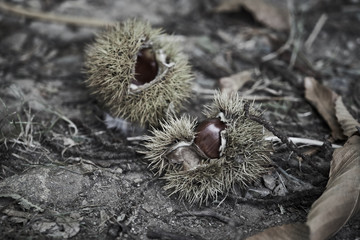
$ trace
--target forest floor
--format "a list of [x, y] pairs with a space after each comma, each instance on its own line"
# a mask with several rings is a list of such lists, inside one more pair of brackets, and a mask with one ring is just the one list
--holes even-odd
[[[311, 155], [310, 161], [305, 161], [282, 145], [276, 145], [271, 158], [276, 167], [247, 190], [229, 194], [204, 206], [191, 205], [178, 199], [176, 195], [168, 197], [163, 180], [153, 176], [143, 155], [137, 153], [140, 143], [131, 141], [121, 132], [107, 128], [104, 122], [104, 111], [85, 86], [84, 59], [84, 48], [94, 40], [95, 35], [101, 28], [75, 22], [47, 21], [38, 16], [28, 17], [0, 8], [0, 125], [1, 129], [0, 156], [0, 239], [39, 239], [60, 238], [83, 239], [243, 239], [273, 226], [305, 221], [311, 205], [323, 193], [328, 179], [332, 150], [324, 146], [300, 148]], [[219, 88], [219, 79], [247, 70], [255, 73], [256, 78], [246, 83], [238, 92], [264, 110], [264, 115], [279, 131], [288, 136], [320, 140], [331, 140], [331, 130], [316, 110], [304, 97], [304, 77], [313, 77], [340, 95], [355, 119], [360, 119], [360, 6], [357, 0], [337, 1], [301, 1], [288, 10], [286, 1], [271, 1], [278, 7], [291, 12], [290, 26], [281, 22], [272, 26], [257, 19], [258, 10], [234, 8], [231, 12], [216, 8], [222, 1], [158, 0], [123, 1], [69, 0], [56, 1], [38, 0], [4, 2], [40, 12], [64, 16], [84, 17], [112, 22], [135, 18], [148, 20], [154, 27], [161, 27], [183, 46], [195, 76], [196, 91], [184, 111], [195, 117], [202, 118], [203, 105], [211, 102], [212, 91]], [[332, 239], [354, 239], [360, 236], [360, 215], [349, 221]]]

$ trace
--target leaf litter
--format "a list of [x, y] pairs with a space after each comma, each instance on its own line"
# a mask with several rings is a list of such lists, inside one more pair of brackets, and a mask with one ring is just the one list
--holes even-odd
[[340, 97], [336, 100], [335, 104], [336, 118], [337, 118], [340, 125], [343, 130], [344, 135], [346, 135], [348, 137], [352, 136], [352, 135], [358, 131], [356, 127], [360, 127], [360, 123], [356, 121], [346, 108], [343, 102], [341, 97]]
[[248, 82], [253, 80], [253, 76], [254, 72], [253, 70], [246, 70], [229, 76], [228, 77], [224, 77], [219, 80], [220, 88], [222, 92], [229, 94], [233, 92], [237, 92], [240, 89]]
[[252, 236], [246, 239], [249, 240], [271, 240], [275, 239], [280, 240], [303, 240], [308, 239], [309, 233], [309, 229], [305, 224], [299, 223], [293, 223], [295, 224], [291, 224], [285, 225], [269, 228], [262, 232], [253, 236]]
[[285, 8], [279, 5], [274, 4], [267, 0], [230, 0], [223, 2], [215, 8], [215, 12], [231, 12], [236, 11], [242, 8], [247, 10], [252, 13], [255, 19], [259, 22], [269, 27], [279, 31], [288, 30], [290, 26], [289, 25], [289, 13], [286, 7]]
[[328, 239], [340, 230], [350, 218], [358, 213], [360, 209], [360, 136], [352, 136], [347, 142], [344, 147], [334, 151], [333, 158], [331, 163], [330, 176], [326, 189], [320, 198], [313, 204], [308, 216], [307, 224], [310, 228], [310, 239], [315, 240]]
[[[356, 125], [356, 121], [355, 123], [352, 121], [348, 121], [348, 117], [346, 117], [347, 121], [344, 121], [344, 124], [340, 123], [340, 119], [338, 115], [342, 116], [344, 114], [340, 113], [341, 111], [336, 110], [336, 117], [340, 124], [342, 130], [343, 129], [344, 130], [344, 134], [347, 136], [351, 136], [352, 134], [352, 129], [351, 131], [353, 125]], [[295, 227], [295, 229], [298, 234], [306, 233], [306, 225], [302, 224], [302, 226], [298, 225], [290, 227], [294, 230]], [[253, 12], [260, 11], [261, 7], [251, 10], [251, 8], [247, 6], [247, 10], [255, 15], [255, 19], [261, 18], [257, 17], [256, 18], [256, 14]], [[72, 139], [71, 138], [67, 139], [64, 139], [64, 143], [62, 145], [66, 146], [64, 145], [72, 146]], [[341, 164], [337, 165], [334, 162], [334, 168], [332, 165], [332, 169], [338, 169], [332, 171], [335, 172], [341, 171], [340, 167], [344, 165]], [[256, 2], [267, 2], [265, 1], [231, 1], [234, 2], [247, 2], [247, 4], [256, 4]], [[285, 233], [283, 237], [287, 236], [291, 236], [291, 239], [296, 239], [295, 235], [291, 235], [290, 232], [289, 233]], [[350, 132], [347, 134], [345, 129], [350, 129]], [[265, 25], [267, 25], [268, 20], [267, 22], [265, 19], [264, 24]], [[336, 107], [338, 106], [337, 103], [339, 99], [339, 97], [336, 101]], [[75, 134], [71, 134], [76, 136], [76, 127], [75, 129]], [[70, 129], [71, 128], [71, 124], [69, 124]], [[263, 20], [257, 20], [260, 22]], [[353, 166], [353, 163], [349, 165]], [[64, 119], [62, 119], [66, 121], [68, 120]], [[344, 166], [342, 169], [345, 168]], [[236, 70], [239, 71], [239, 69]], [[280, 236], [279, 239], [281, 239]], [[349, 128], [347, 127], [350, 126]]]
[[360, 209], [360, 136], [352, 136], [347, 142], [344, 147], [334, 151], [333, 158], [331, 165], [329, 180], [327, 184], [326, 189], [322, 195], [314, 202], [308, 215], [306, 224], [300, 223], [289, 224], [270, 228], [247, 239], [249, 240], [266, 239], [275, 239], [286, 240], [284, 239], [315, 240], [327, 239], [335, 234], [347, 223], [349, 219], [357, 214]]
[[341, 127], [336, 118], [335, 113], [335, 102], [338, 97], [337, 94], [327, 87], [321, 84], [312, 77], [307, 77], [304, 79], [305, 93], [305, 97], [317, 110], [327, 123], [332, 131], [332, 137], [336, 140], [341, 140], [346, 137], [343, 135]]
[[333, 236], [354, 216], [359, 213], [360, 209], [360, 136], [356, 135], [359, 124], [350, 114], [343, 103], [341, 98], [330, 89], [320, 84], [314, 78], [305, 78], [305, 96], [317, 109], [325, 120], [332, 126], [333, 134], [336, 130], [337, 137], [343, 135], [342, 128], [346, 136], [350, 137], [343, 147], [339, 148], [334, 151], [331, 163], [328, 181], [324, 192], [312, 205], [305, 224], [297, 223], [270, 228], [247, 239], [253, 240], [258, 239], [273, 239], [274, 235], [278, 239], [304, 239], [317, 240], [328, 239]]

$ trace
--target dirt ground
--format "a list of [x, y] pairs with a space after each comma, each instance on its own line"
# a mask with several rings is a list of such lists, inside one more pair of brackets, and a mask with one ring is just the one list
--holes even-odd
[[[85, 46], [92, 42], [100, 28], [46, 21], [0, 10], [0, 21], [0, 239], [51, 239], [60, 238], [83, 239], [244, 239], [269, 227], [296, 222], [304, 222], [311, 205], [322, 193], [327, 181], [332, 149], [327, 147], [303, 147], [303, 151], [311, 154], [310, 162], [303, 161], [283, 145], [276, 144], [271, 158], [274, 163], [273, 170], [248, 189], [227, 194], [205, 206], [190, 205], [186, 202], [179, 201], [176, 195], [169, 197], [163, 189], [164, 183], [161, 178], [154, 177], [142, 155], [137, 153], [139, 142], [129, 141], [124, 133], [106, 127], [104, 120], [105, 112], [84, 85], [83, 59]], [[131, 18], [146, 19], [156, 27], [161, 27], [183, 46], [192, 66], [197, 90], [183, 111], [200, 118], [203, 104], [211, 102], [211, 90], [219, 88], [219, 79], [249, 69], [256, 73], [256, 81], [249, 82], [239, 91], [250, 99], [254, 96], [263, 97], [263, 101], [255, 101], [264, 111], [264, 116], [281, 132], [290, 136], [329, 141], [331, 135], [327, 124], [304, 97], [303, 77], [312, 76], [342, 96], [345, 104], [356, 119], [360, 120], [360, 5], [358, 0], [332, 1], [328, 0], [302, 1], [295, 6], [295, 19], [290, 29], [295, 33], [291, 47], [267, 62], [260, 59], [282, 47], [288, 38], [286, 31], [276, 31], [256, 20], [252, 11], [219, 12], [213, 11], [222, 1], [158, 0], [120, 1], [74, 0], [50, 1], [46, 0], [4, 1], [42, 12], [68, 16], [79, 16], [108, 21], [121, 21]], [[349, 221], [332, 239], [358, 239], [360, 235], [360, 219], [359, 214]], [[326, 22], [308, 49], [302, 48], [323, 13], [327, 16]]]

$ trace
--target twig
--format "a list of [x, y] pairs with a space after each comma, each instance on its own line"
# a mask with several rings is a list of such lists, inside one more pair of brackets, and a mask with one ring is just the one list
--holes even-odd
[[277, 166], [277, 169], [289, 179], [295, 182], [299, 183], [303, 185], [307, 185], [309, 183], [306, 183], [303, 181], [299, 179], [288, 173], [283, 169], [281, 167]]
[[313, 30], [309, 36], [305, 43], [305, 47], [307, 51], [309, 51], [313, 43], [317, 37], [321, 30], [325, 24], [328, 18], [326, 14], [322, 14], [318, 21], [317, 22]]
[[220, 214], [209, 209], [205, 209], [207, 210], [197, 211], [195, 211], [183, 213], [177, 214], [177, 216], [193, 216], [208, 217], [212, 217], [219, 220], [220, 221], [229, 225], [230, 226], [234, 227], [239, 225], [240, 223], [226, 216]]
[[144, 135], [140, 136], [136, 136], [130, 137], [125, 138], [128, 139], [126, 140], [132, 142], [137, 141], [135, 142], [140, 141], [146, 141], [148, 138], [148, 136]]
[[286, 192], [288, 192], [288, 191], [284, 182], [281, 176], [278, 172], [276, 172], [282, 185]]
[[81, 17], [76, 17], [70, 16], [58, 15], [31, 10], [26, 9], [21, 7], [15, 6], [12, 5], [7, 3], [1, 2], [0, 4], [0, 8], [3, 12], [7, 12], [22, 16], [29, 18], [33, 18], [48, 21], [56, 22], [73, 25], [93, 27], [102, 27], [115, 24], [114, 22], [110, 21]]
[[[244, 100], [255, 101], [284, 101], [299, 102], [302, 100], [299, 98], [288, 96], [278, 96], [274, 97], [270, 96], [250, 95], [241, 95], [240, 93], [240, 97]], [[214, 93], [217, 91], [213, 89], [212, 94], [205, 94], [199, 96], [203, 99], [213, 99]]]
[[290, 15], [291, 33], [292, 44], [291, 55], [289, 65], [289, 69], [293, 68], [297, 61], [298, 53], [299, 55], [302, 45], [302, 41], [303, 29], [302, 22], [297, 20], [296, 17], [296, 11], [294, 3], [294, 0], [288, 0], [287, 3]]
[[285, 134], [281, 133], [277, 130], [275, 128], [271, 123], [262, 118], [261, 117], [250, 114], [249, 110], [250, 106], [251, 105], [247, 102], [244, 106], [244, 111], [246, 116], [250, 119], [262, 125], [276, 136], [284, 143], [285, 143], [290, 150], [293, 151], [304, 160], [309, 160], [309, 158], [308, 156], [303, 154], [296, 146], [293, 142], [289, 141], [289, 139]]
[[266, 55], [261, 58], [262, 62], [266, 62], [272, 60], [276, 58], [290, 48], [290, 47], [292, 43], [288, 41], [286, 43], [274, 52], [270, 53]]
[[298, 37], [295, 41], [294, 39], [293, 48], [291, 52], [291, 56], [289, 64], [289, 68], [292, 69], [294, 66], [297, 60], [298, 55], [300, 51], [302, 40], [301, 42], [301, 37]]
[[214, 95], [218, 90], [213, 89], [209, 89], [205, 88], [202, 87], [197, 84], [194, 84], [193, 88], [192, 86], [192, 91], [196, 93], [196, 94], [205, 95]]
[[[325, 143], [324, 142], [317, 140], [302, 138], [293, 137], [289, 137], [288, 140], [293, 143], [296, 144], [303, 144], [315, 146], [321, 146]], [[265, 140], [270, 141], [281, 141], [280, 138], [279, 138], [275, 136], [268, 136], [270, 137], [266, 137]], [[342, 147], [341, 145], [333, 144], [331, 144], [332, 148], [338, 148]]]
[[290, 29], [290, 33], [288, 38], [284, 45], [283, 45], [278, 49], [276, 51], [266, 55], [261, 58], [262, 62], [266, 62], [272, 60], [276, 58], [287, 50], [289, 50], [291, 47], [293, 45], [296, 33], [295, 21], [294, 10], [294, 5], [293, 0], [287, 0], [287, 6], [289, 10], [289, 20], [291, 28]]

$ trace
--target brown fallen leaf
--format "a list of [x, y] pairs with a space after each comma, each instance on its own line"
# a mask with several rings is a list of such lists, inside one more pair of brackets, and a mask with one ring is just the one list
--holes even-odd
[[343, 135], [341, 127], [336, 118], [335, 113], [335, 102], [338, 97], [338, 95], [327, 87], [317, 82], [314, 78], [310, 77], [306, 77], [304, 80], [305, 90], [305, 97], [317, 110], [327, 123], [332, 131], [332, 137], [336, 140], [346, 139], [344, 135]]
[[287, 9], [270, 2], [269, 0], [227, 0], [224, 1], [214, 9], [216, 13], [217, 12], [233, 12], [243, 8], [249, 11], [254, 17], [257, 21], [273, 29], [282, 31], [284, 30], [288, 30], [290, 26], [289, 23], [289, 13]]
[[330, 172], [329, 179], [325, 190], [318, 200], [314, 202], [308, 215], [307, 225], [310, 227], [310, 239], [313, 240], [328, 239], [340, 230], [350, 218], [359, 212], [360, 208], [360, 136], [353, 135], [346, 143], [343, 148], [340, 148], [334, 151]]
[[248, 82], [252, 80], [253, 71], [251, 70], [246, 70], [241, 72], [240, 72], [230, 76], [221, 78], [219, 81], [221, 92], [227, 93], [228, 94], [233, 92], [237, 92], [240, 89]]
[[280, 240], [308, 240], [309, 238], [309, 229], [307, 225], [302, 223], [295, 223], [293, 224], [289, 224], [275, 227], [269, 228], [262, 232], [248, 238], [245, 240], [275, 240], [273, 239]]
[[360, 127], [360, 123], [356, 121], [348, 111], [345, 106], [343, 102], [341, 97], [339, 97], [336, 101], [335, 106], [336, 116], [339, 123], [343, 130], [344, 135], [346, 135], [348, 137], [352, 136], [352, 135], [358, 131], [356, 127]]
[[292, 239], [299, 240], [319, 240], [328, 239], [339, 231], [348, 221], [352, 217], [360, 212], [360, 136], [355, 135], [350, 137], [343, 147], [334, 151], [330, 169], [329, 178], [326, 189], [323, 193], [313, 204], [308, 215], [306, 224], [299, 223], [284, 225], [267, 229], [260, 233], [246, 239], [249, 240]]

